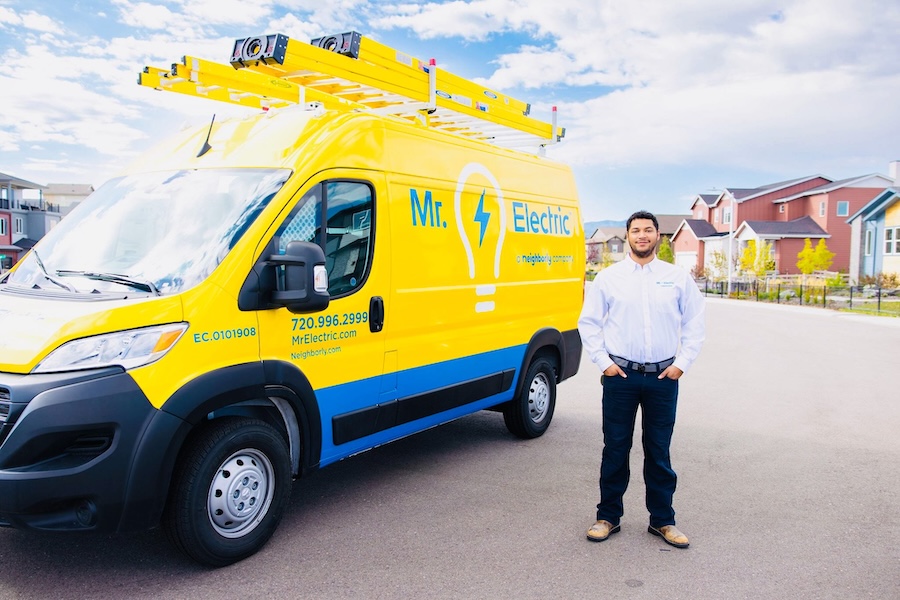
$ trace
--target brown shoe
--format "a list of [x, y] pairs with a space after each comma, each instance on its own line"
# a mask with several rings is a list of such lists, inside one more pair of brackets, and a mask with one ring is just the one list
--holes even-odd
[[598, 520], [587, 532], [587, 539], [591, 541], [600, 542], [605, 541], [610, 535], [620, 531], [620, 525], [614, 525], [608, 521], [604, 520]]
[[678, 548], [687, 548], [689, 545], [689, 539], [673, 525], [667, 525], [656, 528], [648, 525], [648, 532], [661, 537], [668, 544]]

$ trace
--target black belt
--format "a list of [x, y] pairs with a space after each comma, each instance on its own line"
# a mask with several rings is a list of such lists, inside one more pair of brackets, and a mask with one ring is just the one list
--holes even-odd
[[674, 357], [657, 363], [638, 363], [618, 356], [610, 355], [610, 357], [614, 363], [623, 368], [629, 369], [643, 373], [650, 373], [661, 372], [674, 363]]

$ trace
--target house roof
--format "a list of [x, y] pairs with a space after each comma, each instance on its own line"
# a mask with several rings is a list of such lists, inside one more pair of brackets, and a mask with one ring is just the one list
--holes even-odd
[[0, 172], [0, 186], [5, 187], [10, 186], [19, 189], [35, 189], [39, 190], [46, 189], [45, 186], [22, 179], [18, 178]]
[[57, 183], [48, 183], [46, 187], [47, 191], [45, 195], [71, 195], [86, 196], [95, 191], [93, 186], [89, 184]]
[[781, 238], [800, 237], [830, 237], [830, 235], [823, 229], [809, 216], [805, 216], [789, 221], [745, 221], [738, 230], [737, 234], [745, 227], [749, 228], [758, 235]]
[[850, 223], [857, 218], [861, 217], [866, 220], [876, 217], [900, 199], [900, 187], [890, 187], [881, 192], [855, 213], [848, 218], [845, 222]]
[[677, 215], [663, 214], [665, 215], [656, 214], [659, 226], [659, 233], [667, 235], [672, 235], [678, 228], [683, 220], [689, 218], [691, 215]]
[[[815, 187], [793, 195], [777, 199], [772, 202], [776, 204], [788, 202], [796, 199], [818, 194], [828, 193], [842, 188], [863, 187], [882, 188], [887, 187], [892, 183], [891, 179], [878, 174], [869, 174], [851, 178], [835, 181]], [[866, 185], [867, 180], [872, 180], [872, 185]]]
[[587, 239], [587, 243], [604, 243], [614, 238], [625, 239], [625, 227], [606, 227], [608, 228], [598, 229]]
[[25, 237], [15, 240], [15, 245], [19, 247], [22, 250], [29, 250], [34, 247], [34, 246], [39, 240], [35, 240]]
[[719, 194], [698, 194], [695, 198], [695, 200], [692, 206], [699, 201], [701, 201], [708, 206], [712, 206], [715, 205], [719, 197]]
[[822, 175], [816, 175], [808, 176], [769, 184], [752, 189], [746, 188], [726, 188], [716, 199], [717, 204], [727, 192], [739, 203], [759, 196], [767, 194], [812, 180], [821, 178], [830, 182], [832, 180]]
[[723, 235], [727, 235], [727, 233], [720, 233], [707, 221], [700, 219], [683, 219], [673, 235], [674, 238], [683, 228], [689, 230], [697, 239], [714, 237]]

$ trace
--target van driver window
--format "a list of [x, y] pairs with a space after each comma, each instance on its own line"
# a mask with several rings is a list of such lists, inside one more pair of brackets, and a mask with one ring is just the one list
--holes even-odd
[[321, 229], [323, 196], [326, 207], [326, 228], [324, 242], [324, 250], [329, 281], [329, 292], [332, 297], [347, 294], [360, 287], [368, 271], [372, 255], [372, 237], [373, 195], [371, 187], [365, 183], [344, 181], [332, 181], [317, 186], [305, 194], [276, 235], [278, 251], [283, 254], [289, 242], [297, 240], [322, 244]]

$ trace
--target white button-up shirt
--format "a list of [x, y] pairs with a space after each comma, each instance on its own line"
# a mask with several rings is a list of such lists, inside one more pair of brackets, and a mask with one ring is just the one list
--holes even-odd
[[584, 349], [603, 372], [613, 364], [610, 354], [640, 363], [656, 363], [675, 357], [674, 365], [686, 373], [698, 355], [705, 337], [704, 312], [704, 299], [692, 277], [682, 268], [656, 258], [643, 267], [628, 256], [624, 259], [600, 271], [587, 290], [578, 326]]

